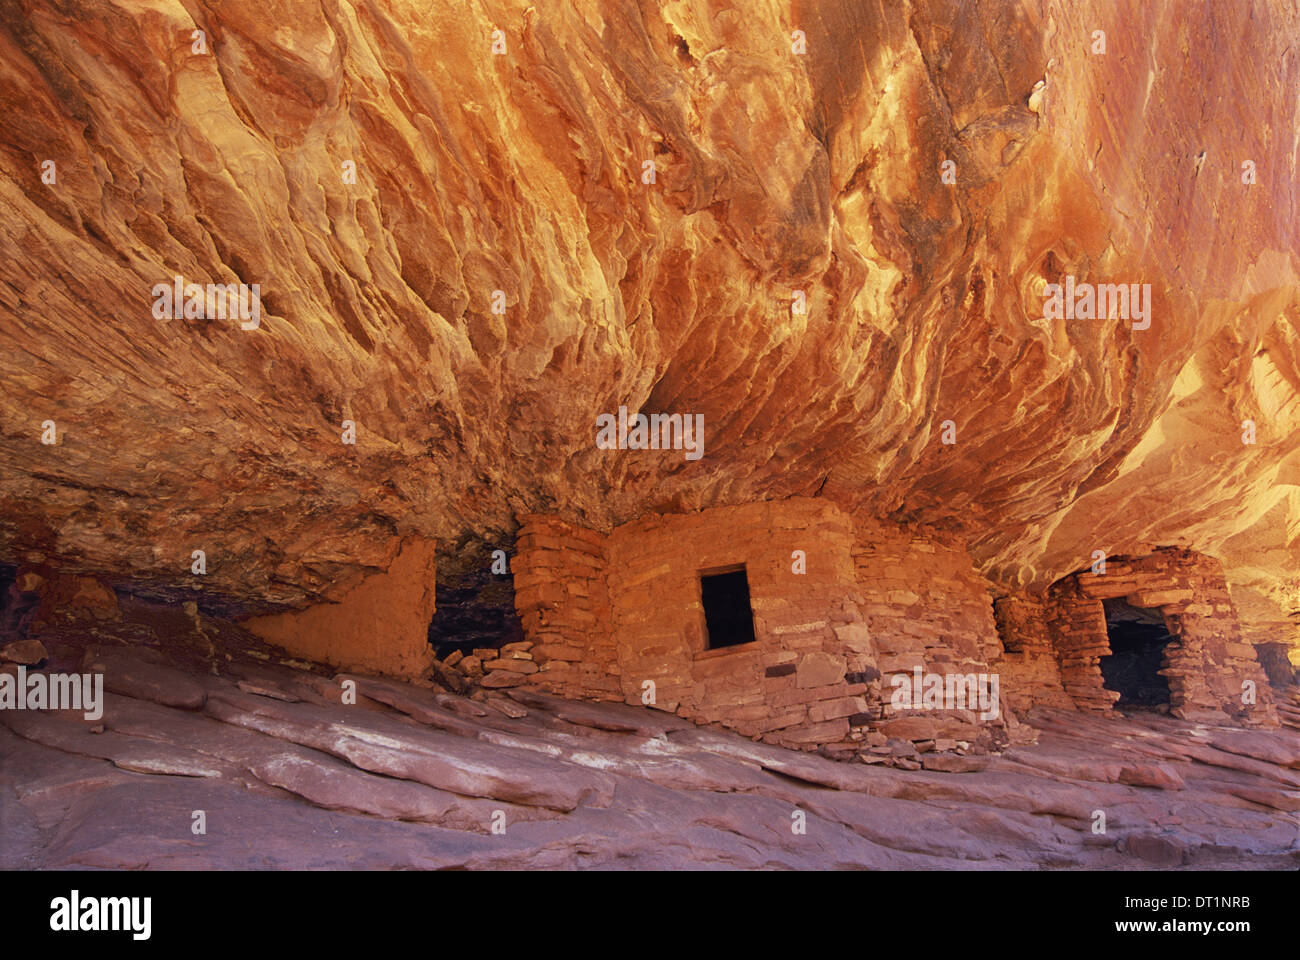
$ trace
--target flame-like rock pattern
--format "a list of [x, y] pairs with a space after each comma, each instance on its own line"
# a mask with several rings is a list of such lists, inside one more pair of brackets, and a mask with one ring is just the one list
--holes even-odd
[[[985, 573], [1005, 589], [1038, 588], [1106, 553], [1180, 544], [1220, 556], [1253, 635], [1292, 640], [1300, 601], [1300, 371], [1296, 273], [1300, 15], [1282, 2], [1170, 3], [798, 0], [786, 2], [492, 0], [484, 3], [17, 0], [0, 10], [0, 333], [1, 559], [95, 574], [145, 593], [247, 614], [342, 595], [393, 562], [405, 537], [509, 536], [518, 514], [546, 510], [600, 530], [642, 514], [801, 495], [962, 534]], [[705, 415], [705, 456], [596, 449], [595, 418], [618, 409]], [[152, 287], [177, 275], [197, 283], [259, 283], [263, 315], [256, 330], [231, 321], [154, 317]], [[1069, 275], [1088, 283], [1151, 283], [1149, 328], [1122, 320], [1044, 320], [1043, 289]], [[208, 576], [191, 576], [192, 550], [206, 551]], [[343, 420], [355, 421], [356, 445], [340, 441]], [[41, 443], [44, 421], [55, 421], [57, 444]]]

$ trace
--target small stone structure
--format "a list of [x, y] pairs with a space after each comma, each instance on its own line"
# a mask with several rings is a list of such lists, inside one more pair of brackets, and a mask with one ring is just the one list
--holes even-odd
[[1244, 643], [1220, 564], [1214, 558], [1186, 550], [1167, 548], [1141, 558], [1117, 558], [1107, 561], [1104, 573], [1076, 573], [1053, 585], [1045, 605], [1065, 691], [1082, 710], [1107, 711], [1119, 695], [1104, 687], [1099, 659], [1111, 653], [1103, 600], [1119, 598], [1136, 607], [1158, 610], [1172, 639], [1166, 646], [1161, 674], [1169, 679], [1171, 714], [1186, 719], [1274, 726], [1278, 723], [1269, 683], [1252, 645]]
[[[749, 736], [782, 745], [891, 762], [932, 750], [981, 748], [1034, 735], [1017, 716], [1036, 706], [1109, 712], [1119, 695], [1104, 688], [1099, 658], [1110, 654], [1103, 599], [1113, 597], [1162, 611], [1173, 639], [1166, 650], [1172, 712], [1178, 717], [1276, 725], [1266, 678], [1250, 645], [1242, 643], [1222, 572], [1214, 559], [1184, 550], [1161, 550], [1146, 558], [1111, 560], [1105, 574], [1078, 573], [1062, 579], [1043, 596], [993, 596], [996, 588], [978, 573], [962, 542], [943, 534], [850, 515], [824, 499], [794, 498], [639, 519], [602, 534], [542, 513], [521, 517], [514, 571], [516, 600], [526, 639], [507, 657], [484, 663], [486, 687], [531, 686], [571, 698], [645, 703], [703, 724], [717, 723]], [[891, 702], [899, 677], [999, 675], [1001, 710], [991, 719], [967, 708], [897, 709]], [[755, 630], [753, 642], [711, 650], [702, 596], [701, 577], [744, 568]], [[1243, 681], [1254, 683], [1255, 704], [1243, 703]]]
[[[827, 500], [795, 498], [646, 518], [623, 525], [604, 535], [547, 515], [522, 516], [513, 571], [517, 605], [536, 672], [504, 657], [483, 682], [490, 686], [531, 685], [567, 697], [645, 703], [705, 724], [714, 722], [767, 742], [871, 759], [929, 749], [937, 742], [990, 744], [1019, 725], [1009, 713], [982, 719], [971, 709], [897, 710], [891, 704], [895, 674], [986, 675], [1001, 652], [989, 588], [960, 544], [878, 521], [854, 519]], [[744, 567], [756, 639], [751, 643], [711, 650], [701, 594], [701, 576]]]

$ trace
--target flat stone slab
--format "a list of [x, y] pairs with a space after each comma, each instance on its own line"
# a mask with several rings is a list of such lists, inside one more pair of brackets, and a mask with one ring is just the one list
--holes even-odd
[[585, 802], [608, 805], [615, 785], [609, 777], [585, 768], [548, 761], [534, 753], [497, 746], [427, 728], [415, 732], [396, 723], [377, 723], [375, 717], [303, 704], [286, 704], [235, 693], [213, 694], [204, 710], [218, 719], [330, 753], [368, 771], [419, 782], [467, 796], [486, 797], [568, 811]]
[[[507, 694], [511, 710], [417, 685], [353, 674], [333, 677], [259, 664], [181, 669], [148, 649], [96, 653], [119, 677], [97, 724], [73, 712], [6, 711], [0, 715], [0, 866], [104, 868], [645, 868], [717, 867], [743, 869], [1196, 868], [1297, 869], [1300, 865], [1295, 732], [1242, 731], [1159, 717], [1120, 719], [1045, 714], [1038, 743], [989, 757], [918, 752], [919, 771], [868, 766], [763, 744], [653, 710], [621, 704], [575, 703], [521, 688]], [[181, 696], [165, 695], [176, 674], [199, 690]], [[339, 703], [340, 679], [356, 683], [357, 704]], [[191, 835], [190, 814], [204, 809], [209, 833]], [[1091, 833], [1096, 809], [1108, 812], [1108, 834]], [[804, 817], [806, 833], [791, 831], [794, 816]]]
[[206, 692], [202, 685], [180, 671], [152, 660], [152, 651], [134, 651], [128, 648], [91, 647], [82, 662], [82, 669], [89, 672], [102, 672], [104, 676], [104, 688], [109, 691], [182, 709], [195, 710], [201, 709], [206, 699]]

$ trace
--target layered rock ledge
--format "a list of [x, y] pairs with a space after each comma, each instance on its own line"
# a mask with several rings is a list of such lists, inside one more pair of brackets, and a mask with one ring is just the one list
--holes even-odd
[[132, 642], [72, 633], [48, 645], [45, 670], [102, 669], [108, 691], [101, 718], [72, 713], [0, 710], [0, 868], [432, 868], [715, 867], [744, 868], [1132, 868], [1293, 869], [1300, 865], [1300, 734], [1294, 727], [1264, 733], [1157, 717], [1103, 718], [1043, 709], [1034, 713], [1040, 743], [1011, 749], [966, 772], [908, 771], [846, 763], [761, 744], [640, 707], [572, 702], [521, 689], [464, 697], [380, 678], [334, 674], [281, 656], [249, 636], [225, 635], [221, 654], [199, 641], [140, 637]]

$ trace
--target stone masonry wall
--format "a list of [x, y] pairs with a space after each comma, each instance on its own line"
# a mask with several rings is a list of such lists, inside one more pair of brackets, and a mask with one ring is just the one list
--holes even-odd
[[1016, 740], [1033, 732], [1020, 730], [1016, 718], [1006, 710], [994, 721], [982, 720], [973, 710], [894, 710], [890, 705], [895, 675], [913, 675], [916, 669], [935, 674], [989, 674], [1002, 652], [987, 581], [976, 571], [964, 545], [869, 517], [858, 517], [853, 552], [856, 578], [864, 594], [863, 612], [868, 632], [879, 652], [884, 717], [875, 729], [887, 738], [926, 745], [953, 740], [991, 745], [990, 731], [1006, 728]]
[[1099, 660], [1110, 653], [1104, 609], [1101, 601], [1081, 595], [1077, 592], [1077, 583], [1055, 584], [1045, 608], [1048, 625], [1052, 636], [1064, 689], [1078, 709], [1107, 714], [1121, 695], [1104, 687]]
[[[651, 517], [616, 528], [609, 538], [609, 585], [624, 693], [629, 703], [641, 702], [646, 679], [655, 682], [655, 705], [701, 723], [720, 723], [743, 734], [792, 747], [850, 753], [861, 747], [864, 726], [881, 714], [875, 652], [859, 611], [860, 594], [851, 559], [853, 532], [848, 516], [824, 500], [794, 499], [711, 509], [698, 513]], [[754, 618], [755, 643], [708, 650], [700, 586], [700, 571], [745, 564]], [[796, 551], [803, 551], [807, 572], [798, 573]]]
[[510, 569], [514, 575], [516, 608], [527, 640], [496, 660], [483, 662], [485, 687], [505, 687], [525, 684], [573, 699], [623, 700], [606, 581], [606, 536], [545, 515], [522, 516]]
[[[512, 569], [526, 640], [484, 664], [486, 687], [531, 685], [565, 696], [645, 703], [703, 724], [716, 723], [771, 743], [904, 766], [946, 769], [964, 757], [938, 758], [940, 752], [982, 753], [1005, 741], [1029, 739], [1034, 734], [1005, 707], [996, 718], [980, 718], [974, 709], [894, 709], [887, 674], [989, 675], [1002, 653], [987, 582], [977, 573], [963, 546], [872, 520], [854, 521], [828, 501], [796, 498], [647, 518], [615, 528], [607, 537], [540, 514], [522, 518]], [[709, 650], [700, 586], [700, 574], [744, 564], [756, 630], [754, 643]], [[1041, 639], [1028, 666], [1012, 665], [1023, 676], [1053, 666]]]
[[[1108, 710], [1119, 696], [1104, 688], [1099, 659], [1111, 653], [1102, 600], [1121, 597], [1133, 606], [1160, 609], [1172, 639], [1166, 646], [1162, 674], [1168, 678], [1171, 692], [1171, 713], [1179, 718], [1222, 722], [1229, 719], [1250, 725], [1276, 726], [1278, 721], [1267, 679], [1251, 644], [1244, 643], [1220, 564], [1214, 558], [1172, 547], [1141, 558], [1115, 558], [1107, 561], [1105, 573], [1077, 573], [1057, 583], [1049, 592], [1049, 620], [1065, 689], [1081, 709]], [[1243, 703], [1243, 684], [1252, 683], [1256, 703]]]
[[[603, 535], [542, 514], [522, 517], [514, 561], [516, 603], [527, 638], [482, 663], [485, 687], [528, 685], [574, 699], [607, 699], [646, 704], [778, 744], [899, 765], [930, 766], [928, 752], [978, 753], [1035, 735], [1016, 715], [1036, 706], [1108, 712], [1119, 695], [1104, 688], [1099, 659], [1110, 653], [1102, 600], [1112, 596], [1162, 611], [1174, 639], [1165, 647], [1174, 715], [1272, 725], [1277, 722], [1267, 681], [1251, 646], [1242, 642], [1221, 569], [1214, 559], [1182, 550], [1163, 550], [1147, 558], [1110, 560], [1105, 575], [1076, 574], [1056, 584], [1042, 600], [1019, 596], [993, 600], [961, 543], [864, 516], [855, 522], [827, 501], [797, 498], [646, 518]], [[969, 709], [897, 709], [890, 703], [895, 677], [923, 674], [998, 675], [1001, 711], [990, 720]], [[700, 591], [700, 574], [744, 564], [754, 618], [755, 643], [709, 650]], [[1254, 682], [1257, 704], [1242, 703], [1242, 682]]]
[[1003, 696], [1008, 707], [1022, 715], [1037, 705], [1069, 710], [1077, 709], [1073, 699], [1065, 692], [1059, 666], [1053, 649], [1052, 634], [1047, 621], [1047, 612], [1042, 603], [1025, 596], [1006, 596], [994, 601], [994, 615], [1003, 645], [1003, 655], [993, 666], [1001, 675]]

